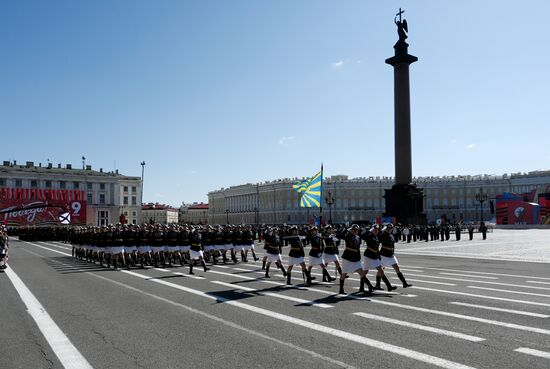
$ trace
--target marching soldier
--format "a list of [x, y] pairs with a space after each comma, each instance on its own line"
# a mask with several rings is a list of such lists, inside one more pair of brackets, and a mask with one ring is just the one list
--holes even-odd
[[190, 255], [189, 270], [189, 274], [194, 275], [193, 269], [193, 265], [195, 260], [199, 260], [203, 268], [206, 273], [209, 269], [206, 265], [204, 258], [204, 254], [202, 248], [202, 242], [201, 240], [202, 236], [200, 232], [196, 229], [192, 229], [191, 238]]
[[326, 268], [324, 258], [324, 245], [318, 231], [318, 227], [313, 227], [310, 231], [309, 241], [311, 245], [309, 256], [309, 262], [308, 271], [311, 275], [312, 266], [318, 265], [321, 267], [323, 276], [323, 282], [331, 282], [335, 280], [335, 279], [331, 277]]
[[270, 266], [272, 262], [275, 262], [278, 269], [280, 269], [284, 277], [286, 277], [287, 273], [282, 263], [281, 250], [281, 245], [277, 236], [277, 229], [267, 228], [265, 233], [264, 238], [266, 253], [267, 262], [265, 265], [265, 277], [270, 279], [269, 272]]
[[361, 240], [358, 235], [360, 228], [358, 225], [354, 224], [344, 236], [346, 245], [345, 249], [342, 255], [342, 270], [343, 272], [340, 277], [340, 285], [339, 294], [345, 294], [344, 287], [345, 279], [349, 273], [357, 273], [360, 275], [361, 281], [359, 292], [364, 292], [364, 284], [367, 284], [369, 293], [372, 293], [373, 287], [369, 280], [367, 278], [362, 266], [360, 248]]
[[325, 268], [327, 268], [329, 263], [332, 262], [334, 263], [337, 269], [336, 269], [339, 275], [342, 275], [342, 271], [339, 258], [338, 257], [339, 252], [337, 244], [339, 241], [334, 234], [334, 230], [330, 225], [325, 228], [325, 235], [321, 238], [324, 245], [324, 253], [323, 253], [325, 264]]
[[392, 266], [396, 272], [398, 277], [402, 283], [404, 288], [410, 287], [413, 285], [408, 284], [400, 270], [397, 259], [394, 254], [395, 248], [393, 237], [391, 233], [392, 226], [393, 225], [389, 224], [382, 229], [382, 234], [380, 240], [382, 246], [379, 252], [382, 266]]
[[290, 228], [292, 233], [290, 237], [286, 237], [290, 244], [289, 258], [287, 270], [287, 285], [292, 285], [291, 280], [291, 272], [295, 264], [296, 265], [301, 265], [302, 271], [306, 278], [306, 285], [310, 287], [312, 279], [310, 274], [306, 267], [304, 259], [305, 256], [304, 247], [301, 239], [298, 235], [298, 228], [294, 226]]
[[365, 250], [363, 260], [363, 269], [366, 275], [369, 270], [375, 269], [377, 270], [375, 290], [383, 290], [380, 285], [382, 279], [387, 286], [387, 290], [391, 292], [397, 288], [392, 286], [384, 272], [379, 254], [379, 246], [380, 242], [378, 236], [380, 230], [378, 225], [375, 225], [363, 235], [363, 239], [365, 240], [367, 247]]

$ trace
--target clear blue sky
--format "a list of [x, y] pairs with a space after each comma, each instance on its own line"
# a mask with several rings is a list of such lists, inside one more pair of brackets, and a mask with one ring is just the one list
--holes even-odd
[[207, 201], [206, 192], [233, 185], [287, 177], [312, 176], [323, 161], [326, 175], [393, 176], [393, 73], [384, 60], [392, 55], [397, 36], [393, 16], [401, 6], [409, 23], [409, 51], [420, 59], [411, 68], [413, 175], [436, 175], [502, 173], [550, 168], [550, 117], [550, 53], [548, 45], [550, 1], [448, 1], [434, 0], [416, 1], [232, 0], [138, 1], [134, 0], [54, 1], [4, 1], [0, 4], [0, 121], [2, 129], [1, 160], [9, 160], [79, 164], [82, 154], [93, 167], [112, 170], [115, 165], [124, 174], [141, 175], [140, 161], [146, 160], [144, 200], [180, 205], [181, 201]]

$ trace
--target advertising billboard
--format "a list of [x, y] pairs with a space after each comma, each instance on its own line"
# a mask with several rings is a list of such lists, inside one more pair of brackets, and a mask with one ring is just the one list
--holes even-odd
[[10, 227], [52, 225], [64, 225], [68, 224], [77, 225], [86, 225], [86, 205], [84, 191], [74, 190], [27, 189], [17, 188], [0, 188], [0, 222]]

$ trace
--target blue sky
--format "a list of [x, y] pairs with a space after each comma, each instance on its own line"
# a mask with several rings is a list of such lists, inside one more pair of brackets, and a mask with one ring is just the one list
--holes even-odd
[[549, 1], [419, 1], [231, 0], [142, 1], [130, 0], [60, 1], [10, 1], [0, 3], [0, 122], [2, 129], [2, 160], [78, 163], [84, 154], [88, 164], [111, 171], [115, 166], [124, 174], [141, 175], [140, 161], [146, 161], [144, 200], [178, 205], [182, 202], [206, 201], [208, 192], [222, 187], [279, 178], [311, 176], [323, 161], [326, 175], [345, 174], [352, 176], [393, 176], [393, 72], [383, 61], [392, 54], [397, 35], [392, 16], [403, 6], [409, 25], [409, 51], [420, 59], [411, 66], [411, 94], [413, 175], [497, 174], [550, 168], [550, 119], [547, 111], [550, 100], [548, 29]]

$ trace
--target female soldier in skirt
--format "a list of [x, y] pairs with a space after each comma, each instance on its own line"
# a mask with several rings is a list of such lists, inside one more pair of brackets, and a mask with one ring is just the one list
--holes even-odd
[[289, 241], [290, 245], [289, 258], [289, 264], [287, 270], [287, 285], [292, 285], [291, 280], [291, 272], [294, 265], [301, 265], [302, 271], [306, 277], [306, 283], [309, 287], [311, 284], [311, 276], [309, 272], [306, 267], [304, 259], [305, 255], [302, 241], [298, 235], [298, 228], [295, 226], [291, 226], [291, 236], [285, 238]]
[[339, 252], [337, 242], [339, 242], [335, 235], [334, 229], [330, 225], [325, 228], [324, 236], [323, 234], [322, 240], [324, 247], [323, 257], [325, 262], [325, 267], [328, 268], [328, 263], [333, 262], [339, 275], [342, 275], [342, 271], [339, 258], [338, 256]]
[[194, 274], [193, 270], [193, 266], [194, 260], [199, 260], [201, 263], [205, 272], [211, 270], [205, 264], [203, 251], [201, 245], [201, 233], [199, 233], [197, 229], [192, 228], [191, 235], [191, 245], [189, 253], [190, 253], [189, 270], [189, 274]]
[[375, 225], [364, 234], [362, 238], [366, 241], [367, 248], [365, 250], [363, 260], [363, 268], [365, 272], [365, 276], [368, 272], [368, 270], [376, 269], [377, 270], [375, 290], [384, 290], [379, 286], [382, 279], [387, 286], [387, 290], [391, 291], [397, 288], [392, 286], [390, 282], [385, 274], [380, 260], [379, 253], [379, 244], [380, 242], [378, 238], [379, 230], [379, 225]]
[[403, 288], [411, 287], [412, 285], [407, 283], [403, 275], [400, 271], [397, 259], [394, 254], [395, 249], [394, 242], [395, 244], [392, 234], [392, 225], [391, 223], [382, 228], [382, 234], [380, 238], [381, 244], [382, 246], [379, 252], [381, 260], [382, 266], [392, 266], [396, 272], [399, 278], [403, 285]]
[[255, 238], [253, 230], [252, 231], [251, 226], [247, 226], [244, 231], [243, 234], [243, 239], [244, 257], [244, 261], [247, 262], [248, 254], [249, 251], [251, 251], [254, 261], [258, 261], [260, 259], [255, 255], [254, 240]]
[[309, 262], [308, 271], [311, 275], [312, 266], [318, 265], [321, 267], [323, 276], [323, 282], [331, 282], [335, 280], [335, 279], [331, 277], [326, 268], [324, 258], [324, 244], [320, 235], [319, 234], [317, 227], [313, 227], [310, 231], [309, 241], [311, 245], [311, 248], [309, 254]]
[[265, 267], [265, 277], [270, 279], [269, 272], [270, 266], [272, 262], [275, 262], [278, 269], [281, 269], [283, 276], [286, 277], [287, 273], [282, 263], [281, 252], [281, 246], [276, 235], [277, 229], [268, 228], [265, 233], [264, 239], [266, 250], [267, 263]]
[[348, 274], [355, 273], [359, 273], [362, 282], [360, 286], [359, 292], [364, 292], [364, 284], [367, 284], [370, 293], [372, 292], [373, 288], [364, 271], [361, 262], [361, 257], [360, 248], [361, 240], [358, 235], [360, 228], [358, 225], [354, 224], [349, 230], [345, 236], [345, 240], [346, 246], [342, 256], [342, 269], [343, 273], [340, 277], [340, 285], [339, 294], [345, 294], [344, 289], [344, 285], [345, 279]]

